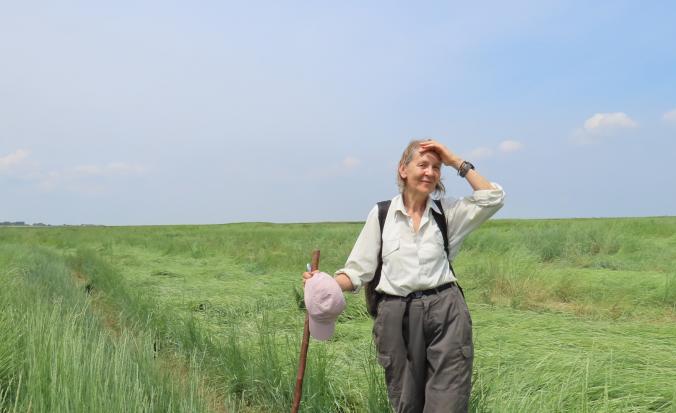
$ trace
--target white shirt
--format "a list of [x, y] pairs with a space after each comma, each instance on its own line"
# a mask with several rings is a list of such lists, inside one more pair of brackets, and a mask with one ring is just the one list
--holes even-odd
[[[412, 219], [407, 212], [400, 194], [393, 198], [387, 215], [382, 237], [383, 246], [382, 250], [383, 262], [380, 281], [377, 290], [390, 295], [405, 296], [412, 292], [433, 288], [457, 280], [450, 269], [444, 249], [443, 237], [430, 210], [440, 212], [432, 199], [428, 198], [426, 210], [422, 217], [418, 233], [414, 231]], [[449, 261], [453, 260], [467, 235], [487, 220], [502, 207], [505, 194], [502, 188], [498, 184], [492, 183], [495, 189], [474, 191], [471, 196], [457, 199], [445, 198], [441, 200], [447, 223], [449, 244]], [[377, 204], [370, 212], [363, 228], [344, 267], [338, 270], [336, 274], [345, 273], [358, 291], [364, 283], [372, 279], [377, 268], [381, 240]]]

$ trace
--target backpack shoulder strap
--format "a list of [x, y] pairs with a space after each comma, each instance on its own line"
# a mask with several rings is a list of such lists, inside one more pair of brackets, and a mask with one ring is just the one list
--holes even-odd
[[365, 284], [364, 288], [368, 314], [369, 313], [374, 319], [377, 316], [377, 305], [381, 298], [381, 294], [375, 290], [379, 283], [381, 274], [383, 261], [382, 258], [382, 235], [387, 215], [391, 202], [389, 201], [384, 201], [378, 202], [378, 214], [380, 233], [380, 248], [378, 254], [378, 264], [372, 280]]
[[391, 199], [386, 201], [382, 201], [377, 203], [378, 207], [378, 214], [380, 230], [381, 238], [382, 240], [382, 235], [386, 218], [391, 203]]
[[[439, 228], [442, 233], [444, 243], [444, 247], [447, 257], [449, 264], [450, 269], [453, 274], [456, 275], [455, 271], [449, 258], [449, 248], [448, 229], [443, 208], [440, 200], [433, 200], [438, 207], [441, 212], [440, 214], [435, 213], [437, 212], [432, 211], [435, 220]], [[457, 281], [456, 283], [464, 299], [465, 297], [464, 292], [462, 288]]]
[[[442, 213], [436, 213], [433, 209], [432, 212], [433, 216], [443, 236], [444, 248], [448, 258], [449, 252], [448, 229], [443, 208], [440, 200], [434, 200], [434, 202]], [[382, 228], [381, 231], [382, 234]]]
[[[382, 239], [384, 227], [387, 215], [391, 203], [391, 199], [386, 201], [382, 201], [377, 203], [378, 207], [378, 214], [380, 233], [380, 247], [378, 257], [378, 268], [381, 269], [382, 267]], [[380, 271], [377, 272], [378, 280], [374, 283], [375, 287], [379, 283]]]

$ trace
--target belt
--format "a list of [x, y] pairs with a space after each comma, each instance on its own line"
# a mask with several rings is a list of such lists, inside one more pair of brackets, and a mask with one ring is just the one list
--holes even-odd
[[437, 287], [420, 291], [413, 292], [404, 297], [387, 294], [383, 293], [383, 298], [388, 299], [400, 299], [409, 301], [412, 299], [418, 299], [422, 297], [431, 295], [436, 294], [449, 288], [457, 284], [454, 282], [450, 282]]

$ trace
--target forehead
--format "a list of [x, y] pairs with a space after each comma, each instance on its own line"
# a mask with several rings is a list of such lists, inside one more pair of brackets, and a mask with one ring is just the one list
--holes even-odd
[[434, 151], [429, 151], [421, 152], [420, 150], [416, 150], [412, 159], [413, 162], [426, 161], [432, 163], [440, 163], [441, 161], [440, 156]]

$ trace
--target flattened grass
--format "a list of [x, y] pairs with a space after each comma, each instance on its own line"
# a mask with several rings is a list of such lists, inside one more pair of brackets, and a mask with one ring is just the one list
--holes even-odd
[[477, 411], [672, 411], [676, 384], [672, 382], [676, 370], [674, 366], [673, 339], [676, 335], [676, 326], [669, 324], [652, 324], [649, 329], [641, 322], [618, 323], [612, 320], [586, 320], [570, 315], [504, 309], [497, 311], [491, 306], [475, 304], [472, 308], [475, 328], [477, 375], [474, 396], [481, 401], [481, 408], [475, 405]]
[[[476, 361], [471, 411], [674, 411], [676, 395], [676, 357], [674, 351], [676, 310], [676, 218], [645, 218], [635, 219], [491, 221], [469, 237], [454, 265], [466, 292], [475, 323]], [[287, 411], [295, 373], [303, 315], [298, 305], [299, 276], [313, 248], [322, 249], [321, 269], [332, 271], [342, 266], [361, 227], [360, 223], [283, 225], [262, 224], [174, 227], [1, 229], [0, 240], [33, 246], [41, 244], [66, 253], [74, 270], [81, 271], [114, 307], [121, 310], [124, 323], [150, 322], [161, 351], [184, 357], [198, 353], [202, 361], [200, 369], [212, 387], [229, 394], [243, 411]], [[328, 343], [312, 342], [303, 403], [305, 411], [387, 411], [381, 369], [374, 361], [370, 320], [365, 314], [362, 296], [348, 295], [348, 311], [340, 317], [334, 338]]]

